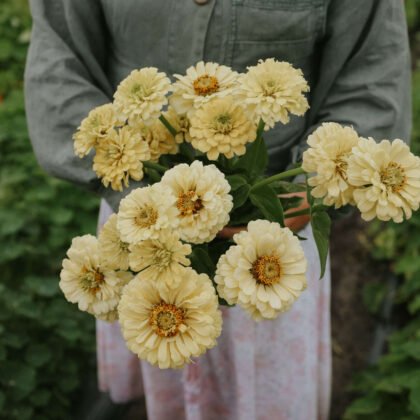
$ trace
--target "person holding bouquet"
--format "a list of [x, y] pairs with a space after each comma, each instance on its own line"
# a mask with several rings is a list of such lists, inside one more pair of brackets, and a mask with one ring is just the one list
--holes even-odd
[[[38, 160], [47, 172], [85, 187], [101, 196], [100, 225], [104, 224], [127, 194], [144, 183], [130, 181], [130, 187], [121, 192], [104, 188], [92, 168], [92, 156], [85, 150], [77, 149], [88, 158], [82, 160], [75, 156], [72, 138], [81, 121], [94, 108], [110, 102], [118, 85], [132, 70], [143, 67], [157, 67], [169, 74], [184, 74], [186, 68], [191, 67], [182, 80], [190, 80], [196, 96], [204, 97], [229, 80], [229, 73], [223, 69], [211, 76], [198, 75], [205, 63], [219, 63], [241, 73], [261, 59], [285, 61], [302, 70], [310, 88], [308, 99], [310, 110], [304, 117], [293, 116], [288, 124], [278, 123], [264, 135], [269, 153], [268, 174], [278, 173], [302, 158], [308, 136], [326, 121], [354, 127], [364, 137], [409, 139], [410, 130], [410, 60], [403, 2], [392, 0], [194, 0], [173, 2], [150, 0], [117, 2], [110, 0], [31, 0], [33, 30], [25, 77], [27, 114], [31, 139]], [[182, 370], [161, 370], [137, 359], [125, 346], [118, 323], [97, 322], [99, 386], [117, 402], [125, 402], [145, 394], [149, 419], [176, 419], [211, 420], [216, 418], [246, 420], [280, 419], [289, 420], [327, 419], [331, 395], [330, 302], [330, 277], [328, 268], [321, 282], [319, 261], [307, 214], [286, 219], [286, 226], [308, 239], [302, 244], [307, 260], [307, 290], [291, 309], [274, 320], [256, 323], [239, 308], [223, 308], [223, 330], [216, 347]], [[229, 238], [240, 229], [225, 227], [218, 237]], [[204, 67], [209, 74], [215, 64]], [[304, 209], [309, 205], [304, 201], [299, 208]], [[164, 152], [171, 153], [169, 144]]]

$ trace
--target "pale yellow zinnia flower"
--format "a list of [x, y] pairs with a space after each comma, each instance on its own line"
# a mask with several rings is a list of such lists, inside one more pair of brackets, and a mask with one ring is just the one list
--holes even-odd
[[125, 287], [119, 307], [119, 317], [123, 335], [129, 349], [142, 359], [163, 369], [168, 368], [181, 368], [192, 361], [191, 357], [197, 357], [216, 345], [216, 339], [221, 334], [222, 319], [215, 290], [208, 276], [204, 274], [198, 274], [190, 268], [184, 268], [181, 282], [172, 288], [161, 288], [154, 282], [147, 281], [143, 278], [141, 273]]
[[167, 103], [167, 95], [170, 89], [170, 81], [166, 74], [153, 67], [148, 67], [138, 70], [133, 70], [119, 85], [114, 95], [114, 104], [118, 112], [127, 118], [141, 118], [146, 124], [150, 124], [160, 117], [162, 109]]
[[123, 186], [128, 187], [130, 178], [138, 181], [143, 178], [143, 161], [150, 160], [150, 151], [148, 145], [139, 133], [133, 133], [127, 125], [118, 130], [111, 130], [108, 134], [106, 138], [102, 139], [96, 150], [96, 154], [93, 160], [93, 169], [101, 180], [105, 187], [111, 186], [113, 190], [123, 191]]
[[397, 139], [392, 142], [384, 140], [378, 144], [372, 139], [364, 139], [354, 148], [348, 164], [348, 174], [349, 182], [356, 188], [353, 193], [356, 204], [359, 209], [364, 220], [371, 220], [376, 217], [381, 220], [386, 221], [391, 219], [395, 222], [402, 222], [405, 217], [410, 218], [413, 210], [418, 210], [420, 201], [420, 158], [411, 153], [408, 146], [401, 140]]
[[178, 153], [179, 147], [174, 137], [163, 124], [159, 119], [148, 125], [144, 124], [141, 119], [129, 119], [129, 126], [132, 128], [133, 132], [141, 133], [142, 136], [147, 143], [151, 154], [150, 160], [156, 162], [157, 162], [160, 156], [167, 154], [174, 154]]
[[99, 233], [98, 242], [99, 240], [99, 249], [101, 256], [104, 265], [111, 269], [118, 270], [129, 270], [129, 244], [122, 241], [117, 226], [117, 214], [112, 214]]
[[132, 279], [132, 274], [124, 271], [116, 271], [112, 270], [105, 265], [101, 259], [97, 239], [91, 235], [73, 238], [71, 248], [67, 251], [68, 259], [63, 259], [63, 267], [60, 274], [61, 279], [59, 285], [67, 300], [72, 303], [77, 303], [80, 310], [85, 311], [95, 316], [96, 318], [108, 321], [113, 321], [118, 318], [117, 309], [123, 287]]
[[163, 113], [164, 116], [174, 129], [177, 133], [175, 136], [175, 141], [179, 144], [184, 142], [190, 142], [190, 136], [189, 132], [190, 126], [190, 121], [186, 113], [179, 114], [175, 111], [173, 107], [169, 106], [167, 111]]
[[205, 104], [192, 115], [191, 120], [191, 126], [190, 130], [191, 138], [191, 143], [194, 148], [206, 154], [210, 160], [216, 160], [221, 153], [228, 158], [232, 158], [235, 155], [243, 155], [246, 151], [246, 144], [255, 140], [256, 136], [256, 124], [246, 116], [243, 108], [232, 100], [232, 98], [221, 98], [212, 100]]
[[151, 239], [139, 242], [130, 246], [130, 255], [129, 259], [130, 267], [133, 271], [142, 273], [142, 278], [172, 287], [177, 284], [182, 280], [181, 267], [190, 265], [190, 261], [187, 257], [191, 252], [191, 246], [188, 244], [183, 244], [179, 239], [177, 233], [167, 230], [160, 232], [158, 239]]
[[109, 131], [116, 127], [124, 125], [124, 121], [117, 117], [113, 104], [106, 104], [92, 109], [86, 118], [82, 120], [81, 124], [73, 137], [75, 154], [81, 158], [85, 156], [94, 148], [99, 144], [100, 140], [106, 138]]
[[174, 75], [177, 80], [173, 85], [173, 93], [169, 99], [169, 103], [178, 113], [182, 114], [186, 113], [189, 114], [193, 112], [210, 99], [216, 97], [224, 97], [229, 96], [236, 90], [238, 74], [230, 68], [226, 66], [211, 62], [206, 63], [202, 61], [193, 66], [189, 67], [184, 76], [178, 75]]
[[256, 320], [276, 318], [280, 313], [288, 310], [306, 287], [306, 276], [307, 262], [302, 248], [297, 237], [296, 238], [288, 228], [282, 228], [279, 224], [263, 220], [258, 220], [248, 223], [248, 230], [235, 235], [233, 239], [237, 245], [231, 246], [218, 262], [215, 278], [219, 295], [230, 304], [238, 304]]
[[131, 244], [139, 242], [143, 240], [158, 238], [161, 230], [177, 228], [178, 222], [178, 212], [176, 206], [177, 199], [173, 194], [170, 188], [158, 183], [150, 186], [135, 189], [123, 199], [120, 203], [117, 222], [117, 226], [123, 241]]
[[309, 107], [307, 100], [304, 93], [309, 91], [309, 87], [300, 69], [296, 69], [290, 64], [286, 62], [280, 62], [272, 58], [264, 60], [259, 60], [258, 65], [248, 67], [248, 71], [240, 76], [239, 82], [240, 87], [237, 93], [238, 99], [244, 107], [251, 110], [256, 122], [262, 119], [266, 124], [265, 129], [272, 128], [276, 122], [280, 121], [284, 124], [289, 123], [289, 113], [300, 116], [304, 114]]
[[348, 161], [353, 147], [357, 146], [360, 137], [352, 127], [344, 127], [336, 123], [324, 123], [309, 136], [307, 142], [310, 147], [303, 154], [303, 160], [302, 167], [306, 172], [315, 174], [309, 178], [308, 183], [310, 186], [314, 187], [311, 192], [314, 197], [319, 198], [323, 198], [323, 204], [330, 206], [334, 205], [336, 209], [347, 204], [353, 204], [353, 187], [348, 183], [347, 174]]
[[229, 193], [230, 186], [225, 177], [213, 164], [205, 166], [199, 161], [194, 161], [191, 165], [180, 164], [169, 170], [163, 175], [161, 183], [169, 188], [175, 198], [174, 205], [178, 212], [179, 225], [178, 232], [182, 240], [196, 244], [211, 241], [216, 235], [229, 221], [229, 214], [233, 206], [232, 197]]

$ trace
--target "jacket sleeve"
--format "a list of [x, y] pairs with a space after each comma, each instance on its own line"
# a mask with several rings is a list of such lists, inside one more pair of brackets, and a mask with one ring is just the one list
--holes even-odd
[[313, 89], [312, 103], [309, 118], [309, 129], [298, 146], [298, 159], [306, 147], [307, 135], [323, 122], [332, 121], [353, 126], [361, 136], [373, 136], [376, 140], [400, 138], [408, 142], [411, 130], [411, 84], [410, 53], [403, 0], [331, 0], [328, 10], [325, 26], [325, 36], [320, 49], [320, 60], [318, 80]]
[[105, 74], [106, 62], [106, 41], [107, 35], [101, 8], [98, 0], [31, 0], [30, 4], [33, 21], [32, 35], [25, 71], [25, 97], [27, 118], [30, 137], [39, 164], [50, 174], [82, 186], [107, 198], [111, 205], [118, 201], [118, 193], [104, 190], [92, 169], [92, 156], [81, 159], [74, 155], [72, 136], [81, 121], [92, 108], [110, 101], [112, 97], [112, 89]]

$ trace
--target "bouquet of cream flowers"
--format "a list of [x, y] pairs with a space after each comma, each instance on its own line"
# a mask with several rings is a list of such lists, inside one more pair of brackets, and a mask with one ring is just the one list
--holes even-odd
[[[377, 219], [401, 222], [420, 207], [420, 161], [401, 140], [376, 142], [359, 136], [353, 128], [332, 122], [322, 124], [309, 136], [302, 163], [269, 177], [265, 175], [268, 157], [263, 134], [277, 123], [288, 124], [290, 114], [302, 116], [309, 107], [305, 94], [309, 89], [301, 71], [284, 62], [268, 59], [239, 74], [226, 66], [201, 62], [187, 69], [186, 75], [174, 75], [174, 82], [156, 68], [135, 69], [118, 87], [113, 102], [93, 109], [83, 121], [74, 136], [74, 151], [81, 158], [93, 153], [93, 169], [106, 187], [121, 191], [132, 181], [144, 180], [144, 186], [133, 190], [121, 201], [118, 212], [107, 221], [98, 237], [87, 235], [75, 238], [63, 263], [60, 286], [66, 298], [99, 319], [110, 321], [119, 320], [127, 347], [141, 358], [161, 368], [180, 368], [215, 345], [222, 328], [220, 305], [238, 305], [255, 320], [273, 319], [289, 309], [305, 289], [307, 264], [299, 237], [285, 226], [285, 218], [309, 213], [323, 274], [327, 260], [330, 222], [329, 208], [356, 205], [365, 220]], [[226, 226], [244, 226], [231, 240], [217, 235]], [[299, 197], [289, 197], [295, 192], [306, 193], [309, 207], [298, 211]], [[299, 174], [307, 181], [300, 184], [292, 182]]]

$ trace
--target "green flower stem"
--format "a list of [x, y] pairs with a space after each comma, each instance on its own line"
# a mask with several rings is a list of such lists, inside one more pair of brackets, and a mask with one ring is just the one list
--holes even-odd
[[178, 134], [176, 130], [175, 129], [163, 115], [162, 113], [159, 118], [162, 123], [168, 130], [172, 135], [174, 137]]
[[306, 209], [299, 210], [294, 212], [286, 213], [285, 212], [284, 217], [285, 219], [300, 216], [305, 215], [309, 215], [311, 212], [310, 208], [306, 208]]
[[260, 121], [259, 121], [256, 133], [256, 141], [257, 141], [261, 138], [264, 131], [265, 123], [261, 118]]
[[146, 169], [151, 169], [156, 170], [156, 171], [161, 173], [165, 173], [168, 168], [167, 168], [164, 166], [154, 162], [149, 161], [145, 161], [144, 160], [143, 165]]
[[287, 178], [293, 177], [302, 174], [306, 172], [300, 167], [297, 168], [291, 169], [264, 179], [258, 182], [251, 187], [251, 191], [266, 185], [268, 185], [277, 181]]

